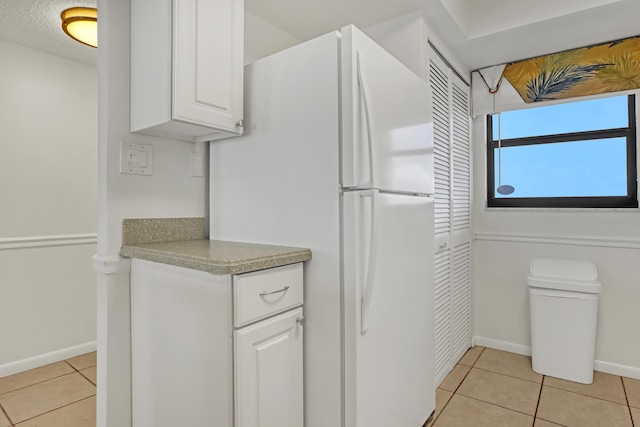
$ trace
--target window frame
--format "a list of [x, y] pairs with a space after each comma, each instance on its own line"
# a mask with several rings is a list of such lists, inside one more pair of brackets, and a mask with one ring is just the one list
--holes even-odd
[[502, 148], [509, 147], [591, 140], [597, 139], [618, 138], [622, 137], [626, 138], [627, 172], [627, 196], [550, 197], [517, 197], [495, 198], [495, 167], [494, 150], [498, 148], [498, 141], [493, 139], [493, 123], [491, 114], [487, 114], [487, 163], [487, 207], [492, 208], [496, 207], [549, 208], [638, 208], [637, 187], [636, 132], [636, 119], [635, 94], [631, 94], [626, 97], [628, 102], [629, 127], [538, 136], [501, 139]]

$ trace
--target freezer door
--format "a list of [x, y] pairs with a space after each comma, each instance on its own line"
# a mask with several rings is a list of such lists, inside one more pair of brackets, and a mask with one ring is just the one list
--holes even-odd
[[428, 194], [434, 194], [433, 165], [433, 128], [430, 86], [382, 48], [353, 26], [347, 26], [342, 29], [342, 156], [342, 186], [354, 188], [379, 188], [384, 190]]
[[433, 251], [433, 200], [429, 198], [385, 193], [374, 190], [345, 192], [343, 197], [344, 215], [344, 278], [344, 386], [346, 427], [418, 427], [425, 422], [435, 407], [434, 362]]

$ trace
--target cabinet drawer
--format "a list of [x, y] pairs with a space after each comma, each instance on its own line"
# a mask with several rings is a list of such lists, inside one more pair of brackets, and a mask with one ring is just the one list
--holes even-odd
[[234, 301], [234, 327], [240, 327], [268, 316], [285, 311], [303, 304], [303, 263], [299, 263], [250, 273], [235, 275], [233, 279]]

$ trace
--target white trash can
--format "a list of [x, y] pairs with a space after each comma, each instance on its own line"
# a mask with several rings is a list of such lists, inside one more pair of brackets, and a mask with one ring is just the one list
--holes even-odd
[[598, 304], [601, 288], [596, 267], [592, 262], [560, 259], [536, 258], [532, 261], [527, 281], [530, 299], [530, 309], [532, 356], [532, 369], [538, 373], [590, 385], [593, 380]]

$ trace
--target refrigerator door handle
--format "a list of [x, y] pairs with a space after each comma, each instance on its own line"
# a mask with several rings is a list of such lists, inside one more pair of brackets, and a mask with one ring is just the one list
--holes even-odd
[[377, 157], [373, 134], [373, 117], [370, 104], [369, 93], [366, 77], [363, 68], [362, 52], [358, 51], [356, 52], [357, 72], [357, 77], [359, 86], [361, 90], [359, 92], [363, 102], [364, 117], [365, 121], [367, 136], [367, 143], [369, 158], [369, 181], [363, 181], [357, 186], [360, 188], [377, 188], [377, 177], [376, 173]]
[[377, 204], [377, 200], [378, 190], [372, 190], [361, 193], [361, 198], [371, 198], [370, 234], [369, 239], [369, 245], [368, 258], [366, 268], [365, 279], [361, 307], [361, 334], [364, 334], [368, 329], [368, 322], [370, 305], [374, 287], [376, 266], [378, 246]]

